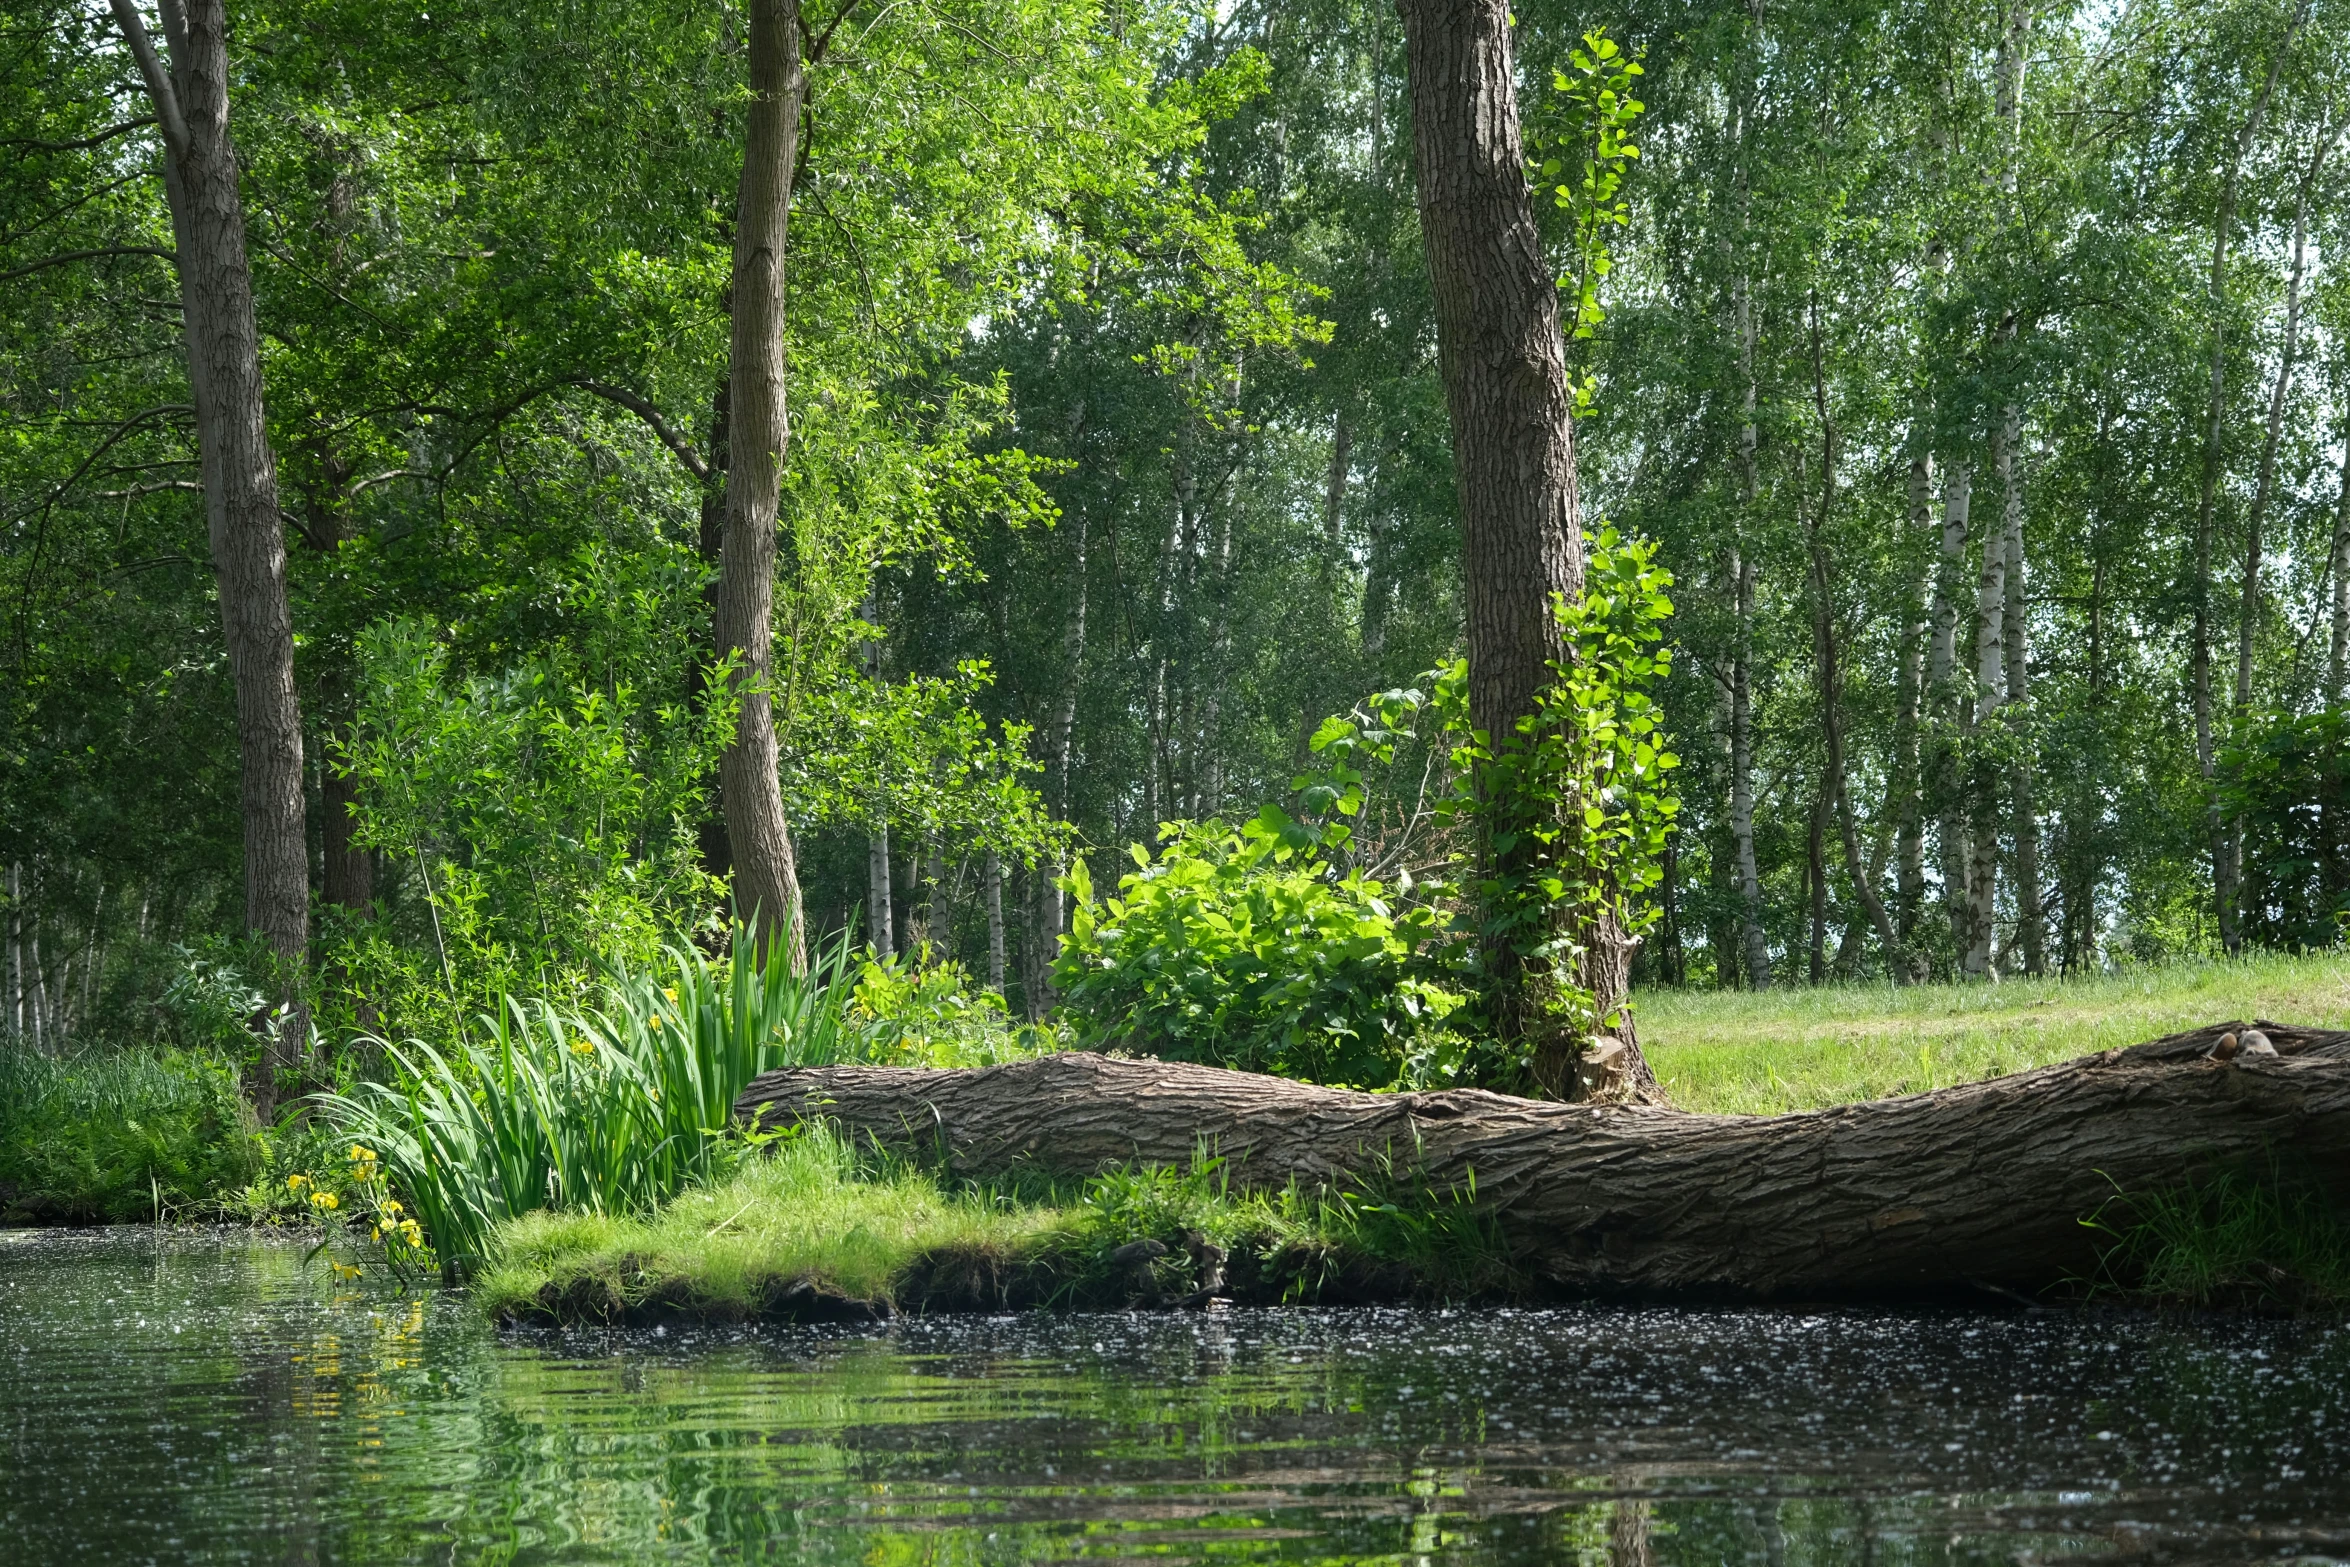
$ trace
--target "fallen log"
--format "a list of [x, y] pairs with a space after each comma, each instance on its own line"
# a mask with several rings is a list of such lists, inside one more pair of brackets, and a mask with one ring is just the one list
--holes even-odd
[[2350, 1191], [2350, 1034], [2261, 1024], [2277, 1053], [2211, 1060], [2214, 1044], [2238, 1022], [1979, 1083], [1825, 1110], [1770, 1116], [1703, 1115], [1645, 1107], [1544, 1103], [1476, 1090], [1374, 1095], [1189, 1064], [1072, 1053], [974, 1071], [848, 1066], [781, 1070], [757, 1077], [736, 1103], [737, 1116], [768, 1127], [820, 1116], [872, 1145], [943, 1162], [954, 1174], [987, 1179], [1026, 1170], [1081, 1177], [1132, 1164], [1186, 1165], [1206, 1145], [1239, 1187], [1332, 1186], [1386, 1171], [1445, 1193], [1473, 1188], [1528, 1275], [1558, 1292], [1580, 1295], [1746, 1299], [1925, 1294], [1983, 1289], [2038, 1294], [2094, 1274], [2101, 1234], [2081, 1222], [2117, 1198], [2163, 1190], [2227, 1164], [2274, 1158], [2338, 1191]]

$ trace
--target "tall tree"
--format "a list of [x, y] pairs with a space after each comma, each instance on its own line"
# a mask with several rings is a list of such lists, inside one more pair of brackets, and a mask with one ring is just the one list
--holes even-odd
[[210, 545], [236, 699], [244, 837], [245, 923], [277, 956], [284, 1011], [252, 1080], [251, 1093], [264, 1116], [274, 1107], [277, 1075], [295, 1064], [308, 1029], [298, 976], [308, 948], [309, 896], [301, 715], [294, 677], [294, 644], [276, 466], [268, 437], [253, 290], [235, 148], [231, 140], [226, 0], [161, 0], [167, 58], [158, 53], [133, 0], [112, 0], [113, 13], [147, 90], [164, 145], [164, 183], [171, 214]]
[[[1505, 0], [1404, 0], [1419, 209], [1439, 332], [1440, 363], [1452, 429], [1460, 519], [1471, 720], [1499, 748], [1512, 744], [1564, 654], [1553, 601], [1583, 592], [1583, 562], [1571, 423], [1574, 405], [1565, 362], [1557, 283], [1536, 228], [1520, 130], [1510, 12]], [[1538, 977], [1519, 950], [1520, 936], [1489, 917], [1484, 952], [1492, 1024], [1504, 1039], [1529, 1047], [1537, 1081], [1554, 1094], [1571, 1092], [1581, 1044], [1546, 1015]], [[1629, 944], [1617, 930], [1571, 932], [1589, 956], [1586, 981], [1603, 1019], [1627, 1002]], [[1538, 849], [1531, 821], [1491, 820], [1497, 881], [1529, 868]], [[1636, 1085], [1654, 1089], [1626, 1012], [1621, 1028]]]
[[2243, 169], [2264, 124], [2280, 75], [2309, 17], [2309, 0], [2297, 0], [2283, 35], [2267, 59], [2261, 82], [2231, 140], [2213, 223], [2206, 303], [2210, 349], [2209, 392], [2202, 446], [2201, 484], [2195, 535], [2191, 671], [2197, 756], [2207, 798], [2207, 828], [2215, 907], [2222, 945], [2231, 955], [2240, 949], [2242, 939], [2237, 906], [2238, 870], [2219, 792], [2211, 670], [2213, 651], [2212, 561], [2216, 504], [2222, 469], [2226, 403], [2227, 319], [2230, 309], [2229, 257], [2234, 238]]
[[735, 233], [728, 393], [729, 427], [725, 517], [716, 622], [720, 654], [732, 657], [741, 699], [736, 734], [722, 757], [720, 783], [738, 906], [756, 914], [763, 938], [782, 941], [795, 971], [805, 967], [806, 945], [795, 851], [777, 777], [778, 751], [771, 694], [774, 671], [773, 612], [780, 486], [790, 431], [786, 403], [786, 248], [801, 115], [807, 91], [798, 0], [750, 0], [748, 48], [750, 98]]

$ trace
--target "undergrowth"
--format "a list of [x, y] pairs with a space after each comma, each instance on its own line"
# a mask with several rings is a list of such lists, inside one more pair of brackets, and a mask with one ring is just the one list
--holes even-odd
[[206, 1052], [172, 1050], [158, 1054], [116, 1050], [56, 1060], [27, 1050], [0, 1048], [0, 1224], [63, 1224], [146, 1221], [207, 1209], [219, 1195], [247, 1183], [265, 1162], [264, 1144], [241, 1097], [234, 1064]]
[[2168, 1189], [2117, 1194], [2085, 1222], [2105, 1243], [2090, 1294], [2117, 1295], [2163, 1305], [2295, 1310], [2350, 1305], [2350, 1224], [2310, 1174], [2272, 1163], [2263, 1168], [2231, 1168]]

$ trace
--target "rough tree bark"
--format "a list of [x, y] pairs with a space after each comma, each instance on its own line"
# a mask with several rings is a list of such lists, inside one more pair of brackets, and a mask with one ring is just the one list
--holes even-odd
[[208, 529], [237, 708], [248, 929], [262, 936], [283, 966], [284, 1018], [251, 1077], [248, 1089], [265, 1119], [274, 1108], [277, 1075], [296, 1064], [308, 1028], [298, 977], [307, 952], [309, 883], [302, 733], [275, 462], [267, 434], [258, 337], [235, 153], [230, 135], [225, 0], [162, 0], [168, 60], [157, 53], [133, 0], [112, 0], [112, 8], [154, 107], [165, 146], [164, 182], [173, 225]]
[[794, 848], [779, 789], [777, 744], [769, 687], [773, 674], [773, 603], [781, 472], [789, 437], [786, 400], [785, 269], [792, 178], [807, 80], [801, 53], [799, 0], [750, 0], [748, 53], [750, 98], [733, 259], [729, 390], [729, 471], [716, 621], [721, 652], [735, 656], [741, 699], [736, 735], [721, 758], [720, 782], [738, 906], [755, 914], [762, 941], [780, 943], [796, 973], [806, 966], [806, 945]]
[[2303, 1160], [2337, 1192], [2350, 1176], [2350, 1035], [2264, 1025], [2282, 1055], [2222, 1066], [2200, 1058], [2228, 1024], [1987, 1082], [1821, 1111], [1755, 1118], [1538, 1102], [1473, 1090], [1408, 1094], [1365, 1094], [1194, 1065], [1070, 1053], [975, 1072], [846, 1067], [782, 1070], [754, 1079], [735, 1109], [770, 1125], [822, 1116], [864, 1140], [980, 1180], [1025, 1171], [1077, 1178], [1142, 1163], [1186, 1167], [1203, 1142], [1224, 1159], [1223, 1172], [1244, 1191], [1323, 1186], [1391, 1171], [1442, 1194], [1470, 1187], [1531, 1275], [1571, 1293], [1771, 1298], [2057, 1288], [2096, 1273], [2098, 1232], [2080, 1222], [2126, 1194], [2151, 1194], [2231, 1161]]
[[[1510, 743], [1520, 720], [1533, 713], [1563, 648], [1552, 605], [1556, 596], [1580, 597], [1583, 579], [1569, 390], [1555, 279], [1534, 223], [1515, 92], [1515, 71], [1507, 0], [1402, 0], [1416, 157], [1417, 195], [1438, 328], [1440, 363], [1452, 429], [1462, 533], [1471, 717], [1499, 745]], [[1536, 1077], [1554, 1092], [1572, 1092], [1580, 1078], [1569, 1068], [1582, 1043], [1545, 1031], [1515, 939], [1505, 932], [1486, 943], [1489, 1005], [1501, 1036], [1533, 1045]], [[1628, 1000], [1619, 992], [1630, 945], [1619, 930], [1576, 932], [1591, 954], [1587, 980], [1604, 1018]], [[1655, 1091], [1626, 1014], [1620, 1029], [1630, 1081]], [[1535, 854], [1535, 837], [1494, 821], [1497, 835], [1517, 840], [1502, 861]]]

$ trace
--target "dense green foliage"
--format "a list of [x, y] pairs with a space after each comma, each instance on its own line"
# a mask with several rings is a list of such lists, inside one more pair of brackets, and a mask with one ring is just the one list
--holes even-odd
[[381, 1165], [393, 1191], [411, 1203], [444, 1267], [460, 1275], [490, 1259], [496, 1226], [520, 1214], [543, 1208], [622, 1213], [648, 1210], [708, 1173], [740, 1092], [758, 1072], [781, 1065], [827, 1065], [857, 1054], [858, 1037], [844, 1022], [846, 947], [840, 943], [804, 977], [761, 955], [738, 926], [728, 961], [716, 964], [689, 948], [673, 949], [662, 978], [621, 978], [594, 1012], [511, 998], [503, 1012], [481, 1018], [469, 1038], [441, 1049], [423, 1040], [389, 1048], [398, 1071], [393, 1082], [368, 1081], [319, 1101], [331, 1123]]
[[178, 1051], [157, 1055], [117, 1053], [86, 1061], [52, 1061], [23, 1052], [0, 1050], [0, 1223], [78, 1223], [148, 1221], [200, 1210], [248, 1182], [261, 1167], [264, 1152], [239, 1092], [236, 1069], [215, 1057]]
[[[1523, 962], [1535, 1007], [1573, 1036], [1608, 1027], [1599, 967], [1666, 987], [2086, 972], [2227, 950], [2333, 948], [2350, 910], [2341, 755], [2350, 691], [2350, 325], [2343, 134], [2350, 10], [2319, 3], [1532, 4], [1515, 15], [1532, 192], [1565, 309], [1590, 592], [1559, 608], [1573, 654], [1523, 735], [1466, 732], [1454, 472], [1417, 211], [1402, 31], [1382, 0], [1215, 5], [923, 0], [817, 13], [790, 242], [789, 410], [776, 593], [778, 773], [812, 931], [872, 947], [837, 1000], [860, 1049], [981, 1060], [1041, 1042], [1010, 1023], [1348, 1082], [1525, 1082], [1531, 1061], [1489, 1046], [1496, 940]], [[302, 974], [280, 974], [243, 935], [235, 702], [211, 575], [156, 130], [105, 12], [30, 0], [0, 40], [0, 944], [0, 1029], [12, 1054], [175, 1045], [174, 1082], [244, 1061], [297, 987], [317, 1032], [292, 1089], [331, 1088], [410, 1129], [492, 1139], [478, 1085], [576, 1108], [669, 1068], [625, 996], [675, 948], [718, 945], [738, 914], [712, 768], [733, 711], [711, 608], [725, 486], [728, 283], [746, 107], [744, 37], [731, 12], [662, 4], [234, 5], [230, 97], [286, 527], [319, 913]], [[691, 1172], [685, 1110], [635, 1106], [578, 1175], [577, 1201], [641, 1206]], [[228, 1133], [140, 1156], [112, 1144], [54, 1179], [92, 1213], [259, 1174], [190, 1164]], [[443, 1206], [463, 1252], [569, 1157], [546, 1147]], [[129, 1137], [48, 1086], [20, 1097], [97, 1138]], [[138, 1090], [196, 1126], [198, 1088]], [[1089, 875], [1137, 846], [1114, 895]]]
[[1097, 899], [1082, 862], [1071, 879], [1077, 906], [1053, 976], [1071, 1017], [1072, 1041], [1093, 1048], [1121, 1048], [1328, 1083], [1381, 1087], [1427, 1075], [1428, 1055], [1459, 1052], [1440, 1025], [1462, 1000], [1428, 977], [1421, 950], [1444, 939], [1441, 915], [1426, 904], [1410, 904], [1355, 866], [1341, 871], [1284, 840], [1289, 818], [1272, 807], [1234, 829], [1219, 822], [1173, 824], [1156, 858], [1139, 848], [1114, 897]]

